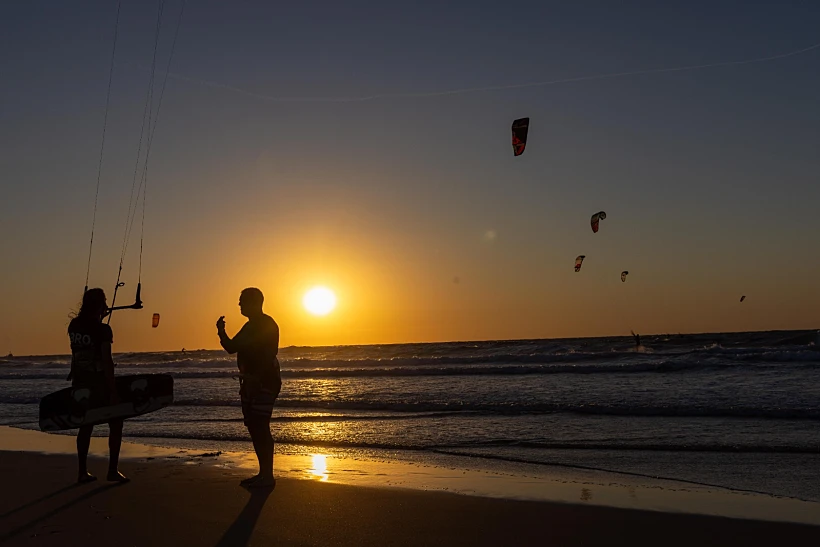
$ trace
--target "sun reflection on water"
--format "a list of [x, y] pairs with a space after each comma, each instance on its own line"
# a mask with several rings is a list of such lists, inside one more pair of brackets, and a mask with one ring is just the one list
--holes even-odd
[[312, 462], [312, 468], [307, 471], [312, 475], [312, 478], [317, 478], [319, 481], [324, 482], [328, 480], [327, 465], [327, 456], [320, 454], [314, 454], [311, 456]]

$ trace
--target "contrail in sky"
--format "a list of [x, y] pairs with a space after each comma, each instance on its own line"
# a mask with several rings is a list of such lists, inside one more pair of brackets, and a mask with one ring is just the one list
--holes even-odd
[[630, 76], [670, 72], [677, 72], [769, 62], [799, 55], [820, 48], [820, 42], [807, 47], [785, 53], [751, 59], [703, 64], [639, 70], [633, 71], [601, 74], [513, 84], [463, 88], [425, 92], [388, 93], [359, 96], [335, 97], [293, 97], [269, 95], [250, 91], [222, 83], [190, 77], [183, 74], [170, 72], [169, 76], [176, 79], [190, 82], [209, 87], [231, 91], [251, 97], [269, 101], [287, 103], [303, 102], [308, 103], [340, 103], [361, 102], [385, 99], [427, 98], [474, 93], [517, 89], [546, 86], [568, 83], [620, 78]]

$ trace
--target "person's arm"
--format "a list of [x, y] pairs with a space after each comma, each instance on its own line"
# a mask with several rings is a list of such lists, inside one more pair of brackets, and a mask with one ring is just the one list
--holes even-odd
[[233, 339], [226, 333], [225, 326], [224, 316], [221, 316], [216, 324], [221, 345], [229, 354], [233, 354], [242, 349], [245, 337], [243, 334], [245, 327], [241, 329]]
[[274, 349], [278, 353], [280, 334], [279, 325], [273, 320], [271, 320], [272, 326], [272, 341]]

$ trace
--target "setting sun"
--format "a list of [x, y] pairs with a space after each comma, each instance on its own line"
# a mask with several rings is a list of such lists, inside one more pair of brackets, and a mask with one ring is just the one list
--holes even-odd
[[336, 296], [331, 290], [325, 287], [314, 287], [306, 293], [303, 299], [303, 304], [306, 310], [312, 314], [317, 315], [325, 315], [331, 312], [336, 307]]

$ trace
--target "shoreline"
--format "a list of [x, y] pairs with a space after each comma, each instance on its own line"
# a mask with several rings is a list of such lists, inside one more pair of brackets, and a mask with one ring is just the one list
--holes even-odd
[[[556, 468], [516, 474], [468, 469], [464, 467], [416, 463], [394, 459], [341, 458], [323, 453], [319, 448], [308, 454], [275, 454], [275, 469], [277, 477], [288, 481], [313, 482], [405, 492], [447, 493], [498, 500], [572, 505], [765, 521], [798, 523], [820, 526], [820, 503], [670, 480], [591, 470]], [[129, 465], [158, 463], [186, 467], [209, 468], [238, 477], [256, 469], [256, 461], [252, 452], [183, 449], [149, 444], [151, 439], [141, 439], [147, 444], [123, 442], [121, 460]], [[74, 436], [58, 435], [0, 425], [0, 456], [12, 453], [37, 453], [72, 460], [75, 452]], [[108, 457], [106, 437], [93, 437], [89, 456], [95, 459]]]

